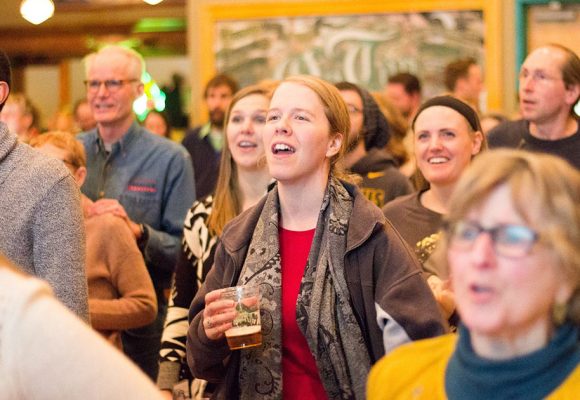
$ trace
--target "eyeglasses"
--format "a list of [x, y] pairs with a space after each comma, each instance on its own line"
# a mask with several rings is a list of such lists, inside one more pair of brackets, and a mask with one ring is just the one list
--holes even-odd
[[538, 241], [539, 237], [537, 232], [525, 226], [512, 224], [501, 224], [491, 228], [485, 228], [475, 222], [465, 221], [460, 221], [448, 226], [447, 230], [450, 236], [450, 246], [457, 250], [464, 251], [468, 251], [472, 249], [478, 237], [483, 233], [489, 234], [491, 238], [495, 252], [499, 255], [510, 258], [518, 258], [529, 254], [534, 244]]
[[140, 81], [137, 79], [111, 79], [109, 80], [103, 80], [105, 81], [97, 80], [85, 80], [84, 83], [86, 87], [88, 92], [96, 92], [100, 89], [101, 85], [104, 85], [108, 92], [115, 92], [121, 89], [124, 84]]
[[537, 70], [532, 72], [525, 70], [521, 70], [519, 74], [519, 81], [524, 80], [528, 78], [529, 77], [536, 83], [540, 83], [542, 84], [551, 81], [561, 80], [562, 78], [551, 77], [544, 72], [542, 71], [537, 71]]

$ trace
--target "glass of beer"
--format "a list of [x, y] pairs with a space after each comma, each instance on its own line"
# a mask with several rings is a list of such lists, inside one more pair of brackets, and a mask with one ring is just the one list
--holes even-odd
[[259, 286], [255, 285], [246, 285], [227, 288], [221, 294], [221, 298], [234, 301], [237, 314], [230, 329], [225, 332], [226, 338], [230, 349], [234, 350], [252, 347], [261, 345], [262, 341], [260, 314], [260, 295]]

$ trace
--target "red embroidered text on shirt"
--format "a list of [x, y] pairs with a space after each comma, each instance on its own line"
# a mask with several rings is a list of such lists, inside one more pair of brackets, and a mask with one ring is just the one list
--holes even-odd
[[128, 190], [131, 191], [135, 192], [139, 192], [156, 193], [157, 191], [158, 190], [154, 187], [145, 186], [133, 185], [128, 185]]

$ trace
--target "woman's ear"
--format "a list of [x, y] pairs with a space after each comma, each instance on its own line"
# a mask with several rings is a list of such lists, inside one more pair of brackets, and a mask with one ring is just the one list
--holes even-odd
[[343, 134], [341, 133], [337, 133], [332, 137], [331, 137], [328, 143], [326, 155], [327, 158], [331, 158], [340, 152], [341, 147], [343, 138]]
[[76, 181], [78, 186], [81, 187], [83, 184], [85, 180], [87, 175], [87, 171], [86, 167], [81, 166], [73, 173], [73, 177], [74, 177]]
[[0, 105], [4, 104], [4, 103], [8, 97], [10, 90], [10, 89], [7, 83], [3, 81], [0, 81]]
[[473, 135], [473, 143], [474, 145], [472, 151], [472, 156], [474, 156], [478, 154], [481, 150], [482, 145], [483, 141], [483, 133], [480, 131], [475, 131]]

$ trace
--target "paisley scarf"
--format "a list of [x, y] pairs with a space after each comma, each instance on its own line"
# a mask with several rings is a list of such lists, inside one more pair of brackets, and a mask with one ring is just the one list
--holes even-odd
[[[296, 308], [297, 322], [315, 359], [323, 385], [330, 399], [364, 399], [366, 378], [371, 364], [367, 348], [350, 303], [350, 297], [345, 278], [344, 261], [348, 221], [352, 211], [353, 199], [340, 182], [331, 176], [324, 196], [313, 240], [301, 285]], [[282, 399], [282, 387], [281, 290], [281, 267], [278, 236], [279, 212], [278, 191], [276, 187], [269, 194], [256, 226], [238, 284], [260, 284], [261, 291], [262, 346], [241, 351], [239, 379], [241, 399]]]

